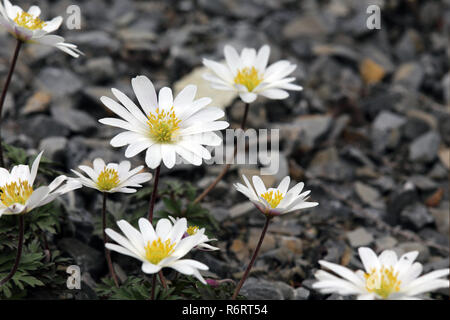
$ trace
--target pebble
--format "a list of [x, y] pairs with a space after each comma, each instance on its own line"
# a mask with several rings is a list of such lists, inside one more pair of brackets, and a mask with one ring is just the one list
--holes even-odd
[[365, 228], [360, 227], [350, 232], [346, 232], [346, 236], [349, 242], [352, 247], [357, 248], [363, 246], [367, 246], [372, 243], [374, 239], [373, 238], [372, 234], [368, 232]]

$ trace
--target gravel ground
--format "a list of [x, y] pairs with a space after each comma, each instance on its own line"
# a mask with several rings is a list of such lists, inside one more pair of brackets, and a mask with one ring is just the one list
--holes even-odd
[[[333, 295], [324, 296], [311, 289], [318, 260], [323, 259], [353, 268], [361, 267], [356, 248], [368, 245], [378, 251], [394, 248], [398, 253], [417, 249], [425, 272], [449, 266], [450, 70], [450, 1], [381, 1], [382, 24], [380, 30], [368, 30], [366, 7], [374, 1], [221, 0], [143, 1], [119, 0], [77, 1], [82, 13], [82, 30], [69, 30], [63, 26], [60, 32], [69, 42], [77, 44], [86, 56], [74, 59], [54, 49], [29, 45], [22, 51], [4, 109], [3, 137], [7, 143], [24, 148], [31, 154], [45, 148], [45, 156], [61, 164], [61, 171], [67, 172], [81, 164], [89, 164], [97, 156], [109, 161], [124, 160], [124, 150], [109, 146], [110, 138], [118, 131], [97, 122], [109, 113], [99, 100], [102, 95], [111, 96], [110, 88], [115, 87], [133, 96], [129, 79], [140, 74], [149, 76], [158, 88], [165, 86], [178, 87], [187, 82], [205, 86], [197, 75], [203, 57], [221, 61], [225, 43], [239, 48], [271, 45], [271, 62], [284, 58], [298, 65], [293, 75], [304, 88], [303, 92], [292, 92], [288, 99], [281, 101], [259, 99], [251, 106], [248, 128], [280, 128], [281, 166], [277, 175], [264, 177], [266, 184], [276, 184], [287, 174], [297, 181], [304, 181], [319, 206], [299, 214], [274, 219], [250, 278], [241, 292], [251, 299], [343, 299]], [[217, 245], [223, 250], [213, 254], [198, 253], [214, 276], [239, 279], [256, 244], [264, 219], [232, 185], [244, 174], [251, 175], [258, 168], [250, 165], [235, 165], [204, 202], [221, 226]], [[102, 258], [98, 258], [102, 250], [100, 238], [92, 233], [99, 199], [86, 189], [64, 198], [69, 219], [61, 235], [52, 240], [52, 246], [57, 246], [78, 261], [82, 258], [90, 263], [84, 283], [92, 285], [108, 272]], [[197, 167], [183, 165], [172, 170], [162, 170], [162, 180], [190, 181], [201, 190], [211, 182], [222, 167], [215, 165]], [[213, 99], [224, 108], [233, 127], [238, 127], [244, 104], [216, 91]], [[0, 79], [5, 78], [15, 42], [1, 30], [0, 37]], [[49, 16], [62, 15], [72, 2], [43, 0], [38, 3]], [[448, 298], [448, 290], [441, 290], [433, 297]], [[131, 159], [134, 165], [144, 163], [141, 155]], [[124, 199], [118, 196], [111, 203], [112, 209]], [[30, 4], [25, 1], [17, 1], [26, 8]], [[162, 201], [155, 208], [162, 208]]]

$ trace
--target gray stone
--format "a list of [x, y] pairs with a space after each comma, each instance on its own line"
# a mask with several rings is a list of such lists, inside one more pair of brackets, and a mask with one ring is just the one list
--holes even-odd
[[73, 73], [69, 70], [52, 67], [47, 67], [40, 72], [37, 77], [38, 84], [42, 90], [49, 92], [53, 97], [62, 97], [67, 96], [73, 94], [77, 92], [82, 88], [83, 84], [79, 77]]
[[440, 138], [439, 134], [433, 131], [424, 134], [420, 136], [411, 143], [409, 150], [409, 158], [411, 161], [424, 162], [431, 162], [436, 158], [440, 143]]
[[372, 234], [368, 232], [365, 228], [360, 227], [350, 232], [347, 232], [346, 236], [349, 241], [350, 245], [355, 248], [363, 246], [367, 246], [373, 242], [373, 238]]
[[72, 33], [70, 37], [66, 38], [68, 42], [75, 43], [80, 47], [81, 47], [85, 50], [98, 50], [103, 53], [108, 52], [117, 52], [120, 48], [120, 42], [114, 37], [110, 34], [104, 31], [83, 31], [85, 32]]
[[332, 180], [336, 181], [340, 181], [347, 180], [352, 178], [354, 174], [353, 168], [341, 160], [339, 156], [335, 147], [331, 147], [324, 150], [317, 152], [311, 161], [308, 167], [308, 174], [314, 177], [318, 177]]
[[39, 150], [44, 150], [44, 155], [48, 158], [58, 162], [63, 161], [68, 141], [67, 138], [63, 137], [49, 137], [40, 141], [39, 148]]
[[401, 218], [404, 223], [410, 225], [414, 228], [418, 230], [422, 228], [426, 225], [434, 222], [433, 216], [429, 213], [426, 207], [423, 204], [418, 203], [405, 207], [401, 212]]
[[376, 240], [375, 243], [377, 248], [380, 252], [385, 250], [394, 248], [396, 246], [397, 242], [398, 241], [394, 238], [390, 236], [386, 236]]
[[51, 112], [54, 118], [61, 123], [65, 124], [72, 132], [79, 133], [84, 133], [91, 132], [97, 128], [98, 124], [89, 114], [83, 111], [79, 110], [61, 107], [56, 106], [51, 108]]
[[405, 63], [400, 66], [396, 71], [393, 77], [393, 82], [401, 85], [408, 89], [415, 91], [419, 88], [422, 83], [424, 76], [424, 71], [420, 64], [416, 63]]
[[58, 243], [58, 245], [63, 251], [67, 253], [74, 259], [76, 264], [80, 267], [82, 272], [87, 271], [93, 274], [98, 274], [101, 270], [105, 261], [104, 257], [102, 252], [96, 250], [75, 238], [62, 238]]
[[397, 254], [399, 256], [400, 256], [405, 253], [413, 251], [417, 251], [420, 253], [419, 254], [416, 260], [422, 263], [428, 260], [430, 255], [430, 252], [427, 246], [421, 243], [415, 242], [405, 242], [398, 245], [398, 246], [393, 249]]
[[255, 210], [256, 210], [254, 205], [252, 202], [248, 201], [245, 202], [237, 204], [230, 208], [229, 212], [229, 216], [230, 218], [234, 218], [239, 217]]
[[323, 16], [306, 14], [302, 16], [297, 17], [289, 22], [283, 29], [283, 36], [288, 39], [293, 39], [301, 37], [315, 37], [325, 36], [334, 26], [328, 22]]
[[48, 116], [44, 115], [37, 115], [27, 119], [23, 119], [19, 120], [22, 129], [25, 134], [35, 141], [38, 142], [43, 139], [49, 137], [60, 136], [66, 136], [69, 134], [69, 130], [66, 126], [52, 118]]
[[263, 279], [258, 279], [251, 277], [246, 280], [239, 294], [246, 296], [249, 300], [283, 300], [284, 296], [282, 290], [276, 287], [273, 283]]
[[367, 204], [375, 208], [383, 208], [384, 204], [381, 198], [381, 196], [377, 189], [365, 184], [358, 181], [355, 184], [355, 190], [360, 199], [366, 204]]
[[308, 299], [310, 296], [310, 291], [303, 287], [299, 287], [294, 290], [294, 296], [293, 300], [308, 300]]
[[436, 226], [439, 232], [448, 236], [449, 232], [449, 218], [450, 220], [449, 212], [450, 210], [448, 201], [446, 201], [440, 204], [442, 205], [438, 208], [428, 208], [431, 213], [435, 221]]
[[374, 121], [372, 126], [371, 137], [374, 147], [377, 152], [382, 152], [386, 149], [393, 149], [397, 147], [400, 141], [401, 137], [401, 127], [405, 124], [406, 120], [404, 117], [400, 116], [389, 111], [382, 111], [378, 115]]
[[113, 60], [109, 57], [100, 57], [98, 58], [89, 59], [86, 64], [85, 68], [85, 72], [87, 73], [91, 80], [95, 82], [107, 80], [114, 76], [115, 70]]
[[299, 140], [302, 146], [308, 150], [314, 147], [319, 139], [323, 137], [329, 130], [332, 123], [332, 118], [327, 115], [316, 115], [312, 116], [303, 116], [295, 120], [293, 125], [301, 129]]

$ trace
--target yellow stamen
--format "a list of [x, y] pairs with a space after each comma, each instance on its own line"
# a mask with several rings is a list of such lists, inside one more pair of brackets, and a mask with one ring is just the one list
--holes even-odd
[[272, 191], [268, 191], [265, 193], [261, 194], [261, 197], [267, 201], [272, 208], [276, 208], [284, 197], [282, 193], [278, 190], [274, 194], [273, 189]]
[[15, 19], [14, 20], [15, 23], [20, 26], [28, 29], [31, 30], [44, 29], [42, 28], [46, 26], [46, 23], [38, 18], [24, 11], [20, 12], [22, 13], [17, 13], [17, 15]]
[[7, 184], [0, 188], [0, 200], [5, 206], [9, 206], [15, 203], [18, 203], [24, 205], [33, 192], [32, 186], [26, 181], [19, 180], [19, 182], [14, 182]]
[[195, 234], [196, 234], [199, 229], [199, 227], [197, 226], [191, 226], [189, 227], [188, 227], [186, 232], [191, 236]]
[[169, 143], [173, 142], [176, 135], [176, 132], [180, 129], [179, 125], [181, 121], [176, 116], [173, 107], [168, 111], [160, 111], [158, 107], [156, 110], [156, 114], [149, 114], [147, 123], [148, 122], [150, 134], [151, 138], [160, 143]]
[[380, 270], [373, 269], [370, 274], [364, 274], [366, 281], [366, 288], [369, 292], [373, 292], [384, 299], [388, 298], [390, 294], [400, 291], [401, 281], [398, 280], [398, 272], [394, 273], [392, 266], [388, 268], [382, 266]]
[[254, 67], [250, 68], [246, 67], [242, 69], [238, 71], [238, 73], [234, 79], [235, 84], [239, 84], [243, 85], [247, 88], [249, 92], [251, 92], [262, 82], [263, 78], [259, 76], [259, 74], [256, 68]]
[[97, 184], [98, 188], [102, 191], [108, 191], [118, 186], [120, 183], [118, 172], [114, 169], [108, 169], [105, 167], [101, 173], [99, 175], [97, 180]]
[[169, 239], [165, 240], [163, 243], [159, 237], [158, 240], [154, 240], [151, 244], [149, 240], [148, 243], [145, 247], [146, 254], [146, 258], [149, 262], [153, 264], [157, 264], [162, 260], [167, 257], [173, 252], [173, 248], [175, 245], [175, 243], [171, 244], [171, 240]]

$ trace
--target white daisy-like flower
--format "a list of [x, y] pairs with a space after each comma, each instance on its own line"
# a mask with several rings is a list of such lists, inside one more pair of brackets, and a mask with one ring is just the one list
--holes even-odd
[[[202, 241], [204, 242], [200, 243], [197, 247], [194, 248], [206, 251], [212, 251], [219, 250], [219, 248], [211, 245], [206, 242], [214, 241], [218, 241], [217, 240], [216, 238], [210, 239], [208, 237], [205, 233], [205, 228], [199, 228], [198, 226], [194, 225], [188, 225], [187, 229], [183, 237], [186, 237], [191, 236], [197, 234], [203, 234]], [[171, 216], [169, 216], [169, 218], [172, 222], [174, 224], [181, 218], [175, 218]]]
[[262, 180], [259, 176], [252, 176], [253, 187], [244, 175], [242, 176], [246, 186], [240, 183], [235, 183], [235, 188], [249, 198], [261, 212], [268, 216], [276, 216], [290, 212], [317, 206], [318, 202], [310, 202], [306, 201], [311, 191], [302, 192], [304, 185], [302, 181], [289, 190], [290, 178], [288, 175], [282, 180], [277, 188], [266, 188]]
[[314, 274], [318, 281], [312, 285], [316, 289], [325, 294], [332, 293], [337, 293], [341, 295], [356, 295], [358, 300], [388, 299], [391, 300], [420, 300], [420, 294], [442, 288], [449, 288], [449, 283], [448, 279], [442, 279], [449, 275], [449, 269], [442, 269], [433, 271], [419, 277], [423, 268], [421, 264], [413, 261], [418, 257], [418, 252], [414, 251], [403, 254], [399, 259], [394, 251], [390, 250], [385, 250], [378, 256], [370, 248], [362, 247], [359, 250], [359, 255], [366, 271], [361, 270], [353, 271], [340, 265], [321, 260], [319, 263], [323, 266], [334, 272], [336, 275], [320, 270]]
[[11, 4], [9, 0], [3, 0], [3, 6], [0, 2], [0, 25], [2, 25], [17, 39], [23, 42], [32, 43], [39, 43], [44, 45], [53, 46], [70, 55], [76, 58], [83, 53], [79, 50], [78, 50], [76, 45], [67, 43], [63, 37], [49, 34], [57, 30], [63, 22], [63, 18], [60, 16], [56, 17], [49, 21], [44, 21], [39, 18], [41, 11], [38, 6], [31, 6], [27, 12], [23, 10], [19, 6]]
[[146, 76], [139, 76], [131, 80], [134, 92], [143, 111], [137, 107], [135, 103], [119, 90], [111, 89], [114, 95], [120, 103], [110, 98], [104, 96], [100, 99], [108, 108], [123, 119], [105, 118], [98, 120], [103, 124], [109, 125], [127, 130], [115, 136], [111, 141], [111, 146], [118, 147], [129, 145], [124, 153], [127, 158], [132, 157], [146, 150], [145, 160], [147, 165], [153, 169], [159, 166], [162, 161], [167, 168], [172, 168], [176, 162], [176, 155], [180, 156], [188, 162], [197, 165], [202, 165], [202, 159], [209, 160], [212, 154], [203, 146], [219, 146], [223, 140], [214, 132], [228, 127], [229, 123], [225, 121], [216, 121], [224, 116], [224, 112], [220, 108], [206, 106], [211, 102], [210, 98], [201, 98], [194, 101], [197, 87], [193, 85], [186, 86], [174, 99], [170, 88], [164, 87], [159, 92], [158, 98], [152, 82]]
[[254, 48], [244, 48], [239, 56], [238, 52], [231, 46], [227, 44], [224, 48], [224, 54], [226, 63], [220, 63], [204, 58], [202, 63], [213, 73], [208, 73], [204, 75], [205, 79], [211, 82], [212, 87], [219, 90], [236, 91], [245, 103], [250, 103], [256, 100], [258, 95], [264, 96], [270, 99], [286, 99], [289, 95], [286, 90], [292, 90], [299, 91], [303, 88], [292, 83], [296, 77], [286, 77], [296, 69], [296, 65], [292, 64], [286, 60], [281, 60], [267, 67], [271, 48], [267, 45], [262, 46], [257, 53]]
[[13, 167], [10, 172], [4, 168], [0, 168], [0, 216], [5, 215], [24, 214], [29, 212], [38, 207], [48, 204], [58, 196], [83, 186], [77, 181], [73, 181], [62, 175], [54, 179], [49, 186], [42, 186], [34, 190], [33, 186], [38, 170], [40, 160], [43, 153], [42, 151], [36, 158], [32, 164], [31, 171], [28, 165], [18, 165]]
[[123, 161], [118, 164], [116, 163], [110, 163], [106, 164], [104, 160], [100, 158], [96, 158], [93, 162], [93, 168], [82, 165], [78, 167], [89, 177], [86, 177], [80, 173], [74, 170], [71, 170], [80, 178], [73, 178], [80, 181], [84, 186], [96, 189], [102, 192], [111, 193], [121, 192], [124, 193], [132, 193], [136, 192], [136, 188], [141, 187], [143, 183], [150, 181], [152, 177], [152, 173], [145, 173], [141, 172], [144, 166], [139, 166], [131, 170], [130, 171], [131, 165], [129, 161]]
[[125, 236], [125, 237], [111, 229], [105, 229], [108, 236], [119, 244], [107, 243], [106, 248], [142, 261], [142, 272], [149, 274], [154, 274], [158, 272], [163, 268], [171, 268], [183, 274], [193, 276], [205, 284], [207, 284], [198, 270], [209, 270], [208, 266], [195, 260], [189, 259], [181, 259], [190, 251], [204, 241], [203, 234], [197, 233], [191, 236], [184, 237], [187, 227], [187, 222], [185, 218], [179, 219], [173, 226], [169, 219], [159, 219], [155, 230], [148, 219], [142, 218], [138, 221], [140, 230], [136, 229], [124, 220], [117, 221], [117, 224]]

